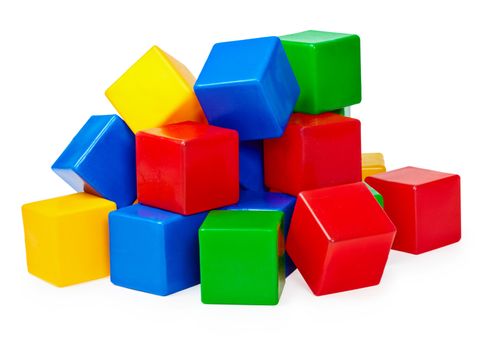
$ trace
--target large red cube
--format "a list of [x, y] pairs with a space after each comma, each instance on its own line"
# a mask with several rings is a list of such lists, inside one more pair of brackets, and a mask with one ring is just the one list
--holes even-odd
[[396, 231], [396, 228], [364, 183], [356, 183], [301, 192], [296, 203], [287, 239], [286, 248], [293, 261], [315, 295], [322, 295], [375, 285], [380, 282]]
[[396, 226], [398, 232], [394, 242], [393, 249], [415, 254], [419, 254], [460, 241], [461, 234], [460, 176], [413, 167], [407, 167], [385, 173], [381, 173], [366, 178], [366, 182], [380, 193], [384, 199], [385, 210]]
[[139, 203], [182, 214], [188, 215], [236, 203], [239, 197], [238, 135], [236, 131], [195, 122], [186, 122], [138, 132], [136, 136], [137, 195]]
[[294, 113], [291, 118], [282, 137], [264, 141], [264, 163], [265, 185], [271, 189], [293, 195], [297, 195], [301, 191], [361, 181], [361, 147], [360, 124], [359, 120], [331, 113], [325, 113], [317, 115]]

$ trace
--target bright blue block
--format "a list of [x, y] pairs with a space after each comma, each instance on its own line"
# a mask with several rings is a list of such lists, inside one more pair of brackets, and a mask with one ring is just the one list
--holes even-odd
[[185, 216], [137, 204], [110, 213], [109, 218], [110, 242], [110, 264], [111, 280], [115, 285], [163, 296], [174, 293], [198, 284], [200, 279], [198, 239], [198, 231], [208, 212]]
[[[281, 210], [284, 214], [284, 227], [285, 243], [287, 236], [296, 200], [295, 197], [281, 193], [267, 192], [258, 192], [242, 190], [240, 193], [239, 203], [222, 208], [222, 210]], [[296, 269], [296, 267], [288, 254], [285, 254], [285, 275], [288, 276]]]
[[194, 86], [195, 92], [210, 124], [237, 130], [241, 140], [255, 140], [278, 137], [282, 135], [300, 93], [300, 89], [279, 38], [275, 37], [260, 38], [236, 41], [215, 44]]
[[135, 136], [122, 119], [116, 115], [106, 115], [102, 116], [92, 116], [77, 134], [64, 151], [52, 166], [52, 170], [56, 173], [78, 192], [84, 191], [95, 194], [115, 202], [119, 208], [133, 204], [136, 198], [136, 189]]
[[239, 154], [240, 184], [243, 189], [257, 191], [265, 191], [266, 189], [264, 185], [263, 154], [263, 140], [255, 140], [253, 141], [241, 141], [239, 145]]

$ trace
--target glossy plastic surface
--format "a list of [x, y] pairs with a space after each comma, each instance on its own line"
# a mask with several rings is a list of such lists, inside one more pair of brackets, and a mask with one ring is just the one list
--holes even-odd
[[200, 283], [199, 271], [198, 231], [207, 213], [185, 216], [138, 204], [112, 212], [109, 216], [110, 243], [111, 281], [116, 285], [158, 295], [169, 295]]
[[278, 303], [284, 284], [284, 246], [282, 229], [283, 215], [282, 211], [268, 211], [222, 210], [210, 212], [201, 227], [199, 234], [202, 302], [208, 304], [236, 304], [259, 305], [274, 305]]
[[236, 131], [194, 122], [186, 122], [155, 129], [151, 129], [137, 133], [136, 138], [137, 182], [138, 201], [142, 204], [186, 215], [193, 214], [236, 203], [239, 196], [238, 136]]
[[26, 253], [28, 272], [50, 283], [60, 287], [67, 286], [108, 276], [109, 272], [108, 237], [108, 213], [117, 208], [114, 203], [99, 197], [85, 193], [78, 193], [70, 195], [26, 204], [22, 207], [22, 212], [25, 236]]
[[52, 166], [53, 171], [57, 174], [78, 192], [85, 191], [105, 198], [115, 202], [120, 207], [131, 205], [136, 197], [135, 154], [135, 139], [134, 135], [121, 118], [116, 115], [106, 115], [104, 116], [92, 116], [77, 134], [64, 151]]
[[203, 112], [193, 91], [194, 77], [184, 65], [158, 47], [154, 46], [134, 64], [114, 83], [106, 91], [106, 96], [126, 122], [134, 133], [145, 129], [159, 127], [163, 125], [187, 121], [206, 122]]
[[315, 295], [322, 295], [375, 285], [380, 282], [396, 231], [394, 225], [363, 182], [351, 184], [308, 191], [300, 193], [295, 208], [286, 245], [287, 250], [304, 278]]
[[384, 205], [384, 200], [381, 194], [372, 187], [369, 185], [365, 183], [365, 184], [377, 201], [381, 206], [383, 209]]
[[460, 176], [413, 167], [407, 167], [365, 178], [366, 182], [383, 195], [385, 204], [385, 210], [396, 226], [398, 231], [392, 248], [414, 254], [419, 254], [460, 241], [461, 235]]
[[384, 157], [382, 153], [362, 153], [362, 180], [364, 181], [366, 177], [374, 175], [380, 173], [386, 172], [385, 162], [384, 161]]
[[361, 181], [361, 146], [360, 123], [357, 119], [345, 117], [330, 113], [326, 113], [314, 116], [296, 113], [292, 116], [283, 136], [275, 139], [264, 140], [265, 182], [267, 187], [284, 193], [296, 195], [301, 191]]
[[264, 183], [263, 150], [263, 140], [258, 140], [256, 141], [241, 141], [239, 144], [239, 158], [240, 180], [240, 186], [244, 189], [256, 191], [266, 191]]
[[237, 130], [241, 140], [256, 140], [281, 136], [292, 112], [300, 92], [299, 87], [280, 41], [277, 37], [260, 38], [220, 43], [214, 45], [208, 58], [195, 84], [194, 89], [210, 124]]
[[316, 31], [306, 31], [280, 37], [282, 43], [299, 84], [301, 92], [295, 108], [296, 112], [316, 114], [358, 104], [361, 100], [361, 75], [360, 52], [360, 39], [357, 35], [333, 33]]
[[[284, 216], [283, 226], [284, 238], [286, 240], [296, 199], [295, 197], [281, 193], [261, 192], [242, 190], [241, 189], [239, 202], [236, 204], [222, 208], [222, 210], [278, 210], [283, 212]], [[288, 276], [296, 269], [296, 267], [288, 254], [285, 254], [285, 275]]]

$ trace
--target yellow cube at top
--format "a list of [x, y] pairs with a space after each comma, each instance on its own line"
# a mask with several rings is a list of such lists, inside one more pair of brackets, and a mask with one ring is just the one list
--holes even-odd
[[371, 176], [380, 173], [386, 172], [385, 162], [384, 161], [384, 157], [382, 153], [362, 153], [362, 180], [369, 176]]
[[193, 89], [195, 78], [185, 66], [156, 46], [154, 46], [134, 64], [114, 83], [106, 91], [107, 97], [134, 133], [142, 130], [185, 121], [207, 122]]
[[77, 193], [70, 195], [27, 204], [22, 207], [25, 236], [27, 266], [30, 273], [54, 285], [61, 287], [109, 276], [108, 213], [116, 209], [115, 203], [87, 193]]

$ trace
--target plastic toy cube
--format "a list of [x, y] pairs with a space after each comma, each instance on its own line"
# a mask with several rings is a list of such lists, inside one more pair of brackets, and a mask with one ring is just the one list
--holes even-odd
[[236, 203], [239, 196], [238, 136], [236, 131], [194, 122], [186, 122], [138, 132], [136, 136], [137, 182], [138, 201], [142, 204], [186, 215], [192, 214]]
[[329, 113], [314, 116], [296, 113], [292, 117], [282, 138], [264, 140], [265, 183], [268, 188], [285, 193], [296, 195], [301, 191], [361, 181], [361, 147], [360, 122], [356, 119]]
[[277, 37], [262, 38], [236, 41], [215, 44], [195, 84], [194, 89], [210, 124], [237, 130], [241, 140], [255, 140], [280, 136], [283, 132], [300, 92], [299, 87], [280, 41]]
[[241, 188], [256, 191], [265, 191], [266, 189], [264, 185], [264, 170], [263, 143], [262, 139], [257, 141], [241, 141], [239, 144], [239, 156], [240, 182]]
[[200, 228], [199, 237], [201, 277], [201, 294], [202, 302], [208, 304], [239, 304], [274, 305], [278, 303], [284, 284], [284, 247], [282, 227], [283, 215], [282, 211], [265, 211], [223, 210], [225, 211], [211, 211]]
[[361, 103], [361, 75], [360, 52], [360, 38], [356, 35], [315, 31], [313, 30], [282, 36], [281, 40], [300, 87], [300, 95], [294, 111], [304, 113], [317, 114]]
[[380, 173], [386, 172], [386, 169], [383, 154], [379, 153], [362, 153], [362, 178], [364, 181], [366, 177], [374, 175]]
[[94, 194], [115, 202], [119, 208], [132, 204], [136, 197], [135, 152], [135, 136], [122, 119], [115, 115], [106, 115], [104, 116], [92, 116], [77, 134], [64, 151], [52, 166], [53, 171], [57, 174], [79, 193], [83, 191]]
[[115, 285], [163, 296], [168, 295], [199, 284], [199, 266], [198, 233], [199, 228], [206, 216], [206, 213], [185, 216], [138, 204], [112, 212], [109, 216], [110, 240], [111, 280]]
[[414, 254], [419, 254], [460, 241], [461, 235], [460, 176], [413, 167], [407, 167], [385, 173], [381, 173], [366, 178], [366, 182], [384, 196], [385, 210], [396, 226], [398, 231], [392, 248], [398, 250]]
[[[297, 198], [282, 193], [262, 192], [243, 190], [240, 193], [240, 198], [238, 203], [233, 205], [222, 208], [224, 210], [278, 210], [283, 212], [284, 216], [283, 225], [284, 239], [286, 240], [294, 207]], [[285, 276], [289, 276], [296, 268], [289, 255], [285, 252]]]
[[395, 234], [396, 228], [363, 182], [351, 184], [319, 189], [300, 193], [295, 208], [286, 245], [287, 250], [315, 296], [339, 292], [376, 285], [380, 282]]
[[135, 133], [142, 130], [185, 121], [191, 121], [206, 122], [203, 112], [193, 91], [194, 77], [184, 65], [158, 47], [153, 46], [114, 83], [105, 91], [107, 97], [129, 126]]
[[50, 283], [59, 287], [67, 286], [109, 276], [108, 232], [108, 213], [117, 208], [114, 203], [99, 197], [85, 193], [77, 193], [71, 195], [25, 204], [22, 209], [25, 237], [26, 253], [28, 272]]

